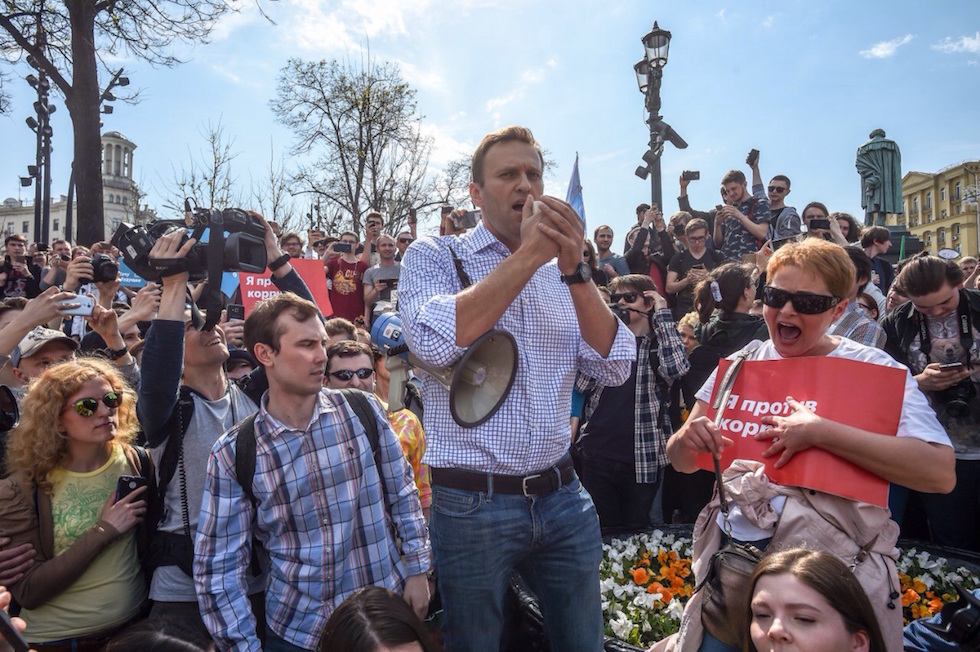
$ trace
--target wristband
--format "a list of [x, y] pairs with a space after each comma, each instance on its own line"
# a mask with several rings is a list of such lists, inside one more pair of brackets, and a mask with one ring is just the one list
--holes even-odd
[[124, 347], [120, 349], [111, 349], [107, 348], [105, 351], [108, 359], [114, 361], [119, 359], [126, 355], [129, 351], [127, 347]]
[[291, 260], [290, 254], [285, 253], [275, 260], [268, 264], [268, 268], [271, 272], [275, 272], [286, 264]]

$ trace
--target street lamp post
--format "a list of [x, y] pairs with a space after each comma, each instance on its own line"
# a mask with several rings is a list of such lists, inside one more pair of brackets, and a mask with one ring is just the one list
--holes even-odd
[[651, 203], [662, 208], [661, 158], [666, 140], [679, 149], [687, 148], [687, 143], [665, 122], [660, 114], [661, 104], [660, 92], [663, 70], [667, 63], [671, 33], [660, 28], [655, 20], [652, 30], [641, 39], [645, 49], [644, 58], [634, 65], [639, 91], [645, 96], [645, 107], [648, 114], [647, 122], [650, 132], [649, 148], [642, 157], [645, 164], [638, 167], [634, 173], [643, 180], [651, 176]]
[[[50, 90], [50, 83], [43, 70], [38, 69], [38, 75], [30, 74], [25, 78], [37, 92], [37, 101], [33, 104], [37, 117], [28, 117], [25, 122], [36, 134], [36, 155], [35, 166], [28, 166], [29, 176], [35, 184], [35, 205], [34, 238], [36, 242], [48, 242], [50, 210], [51, 168], [50, 158], [52, 149], [51, 142], [53, 133], [49, 117], [56, 111], [56, 107], [48, 102], [48, 94]], [[43, 40], [43, 32], [39, 32], [38, 39]]]

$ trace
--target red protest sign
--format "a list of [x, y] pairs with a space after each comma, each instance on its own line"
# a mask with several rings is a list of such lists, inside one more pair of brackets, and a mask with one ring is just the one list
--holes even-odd
[[[771, 446], [771, 440], [757, 441], [753, 436], [766, 427], [761, 420], [766, 415], [785, 416], [793, 412], [785, 401], [788, 394], [821, 417], [885, 436], [897, 434], [903, 401], [906, 370], [836, 357], [809, 357], [761, 361], [746, 361], [736, 379], [721, 425], [722, 434], [735, 442], [722, 456], [721, 467], [726, 469], [735, 458], [760, 461], [766, 465], [765, 474], [776, 483], [813, 489], [885, 507], [888, 495], [888, 481], [822, 449], [811, 448], [797, 454], [781, 469], [772, 468], [776, 458], [763, 458], [761, 453]], [[716, 398], [721, 378], [732, 362], [721, 360], [711, 400]], [[710, 455], [700, 454], [697, 466], [707, 470], [714, 470]], [[708, 416], [713, 419], [717, 411], [709, 407]]]
[[[314, 259], [291, 259], [290, 263], [307, 285], [322, 314], [329, 317], [333, 312], [329, 299], [325, 273], [322, 260]], [[261, 274], [239, 272], [239, 277], [242, 302], [246, 315], [250, 313], [255, 304], [259, 301], [280, 292], [270, 279], [271, 273], [267, 270]]]

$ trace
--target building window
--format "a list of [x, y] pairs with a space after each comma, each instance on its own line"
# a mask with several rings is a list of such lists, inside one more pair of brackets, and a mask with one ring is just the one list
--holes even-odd
[[937, 242], [940, 244], [944, 244], [946, 239], [946, 234], [945, 229], [939, 229], [937, 232]]
[[940, 189], [940, 200], [942, 201], [946, 201], [946, 195], [947, 195], [945, 186]]
[[948, 214], [946, 209], [942, 209], [941, 212], [941, 218], [945, 218], [949, 215]]
[[54, 218], [52, 228], [54, 232], [59, 232], [60, 230], [60, 221], [58, 218]]
[[122, 196], [121, 199], [121, 203], [124, 205], [128, 205], [128, 197], [124, 196]]
[[933, 193], [929, 192], [926, 194], [925, 207], [926, 209], [930, 209], [932, 206], [932, 194]]
[[962, 212], [962, 203], [958, 204], [957, 203], [957, 208], [956, 212], [957, 214], [961, 214]]
[[961, 249], [962, 245], [958, 243], [959, 244], [956, 244], [955, 248], [958, 253], [962, 254], [962, 250]]
[[919, 208], [919, 202], [918, 197], [914, 197], [913, 200], [913, 211], [918, 212]]
[[954, 194], [954, 200], [958, 200], [957, 201], [961, 199], [961, 186], [960, 182], [955, 183]]
[[955, 235], [960, 235], [961, 233], [961, 225], [957, 223], [953, 226], [953, 230]]
[[21, 233], [23, 234], [27, 234], [29, 230], [29, 221], [23, 221], [22, 224], [22, 229]]

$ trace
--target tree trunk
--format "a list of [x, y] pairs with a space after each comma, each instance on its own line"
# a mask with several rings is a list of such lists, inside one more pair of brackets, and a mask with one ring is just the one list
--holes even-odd
[[74, 169], [76, 200], [77, 229], [74, 242], [86, 246], [105, 239], [100, 122], [100, 98], [97, 63], [93, 45], [95, 41], [95, 3], [90, 0], [67, 0], [71, 22], [72, 36], [71, 40], [73, 67], [71, 92], [67, 96], [66, 103], [72, 119], [74, 134]]

